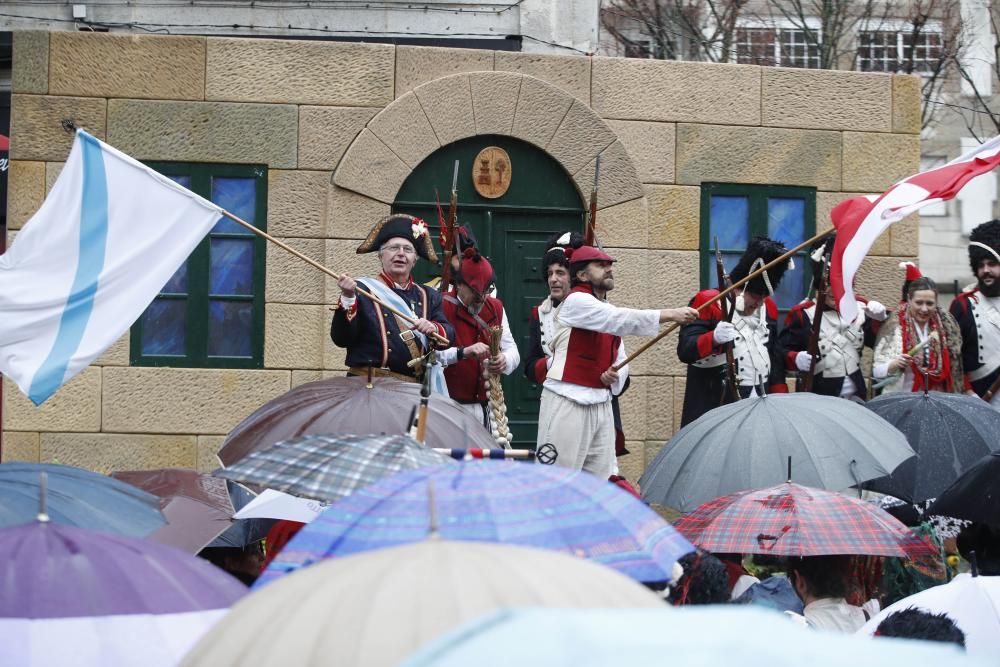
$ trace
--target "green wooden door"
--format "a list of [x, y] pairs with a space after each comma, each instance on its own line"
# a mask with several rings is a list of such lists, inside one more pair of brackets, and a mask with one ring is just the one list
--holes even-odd
[[[527, 352], [529, 342], [528, 321], [531, 310], [549, 293], [540, 266], [545, 241], [556, 232], [582, 229], [584, 206], [570, 177], [555, 160], [531, 145], [508, 137], [482, 136], [468, 139], [443, 147], [423, 161], [405, 181], [398, 194], [392, 210], [418, 216], [426, 220], [437, 242], [438, 220], [434, 190], [439, 193], [446, 216], [455, 159], [460, 161], [458, 185], [458, 223], [472, 228], [482, 252], [494, 266], [499, 297], [504, 303], [511, 329], [523, 359]], [[511, 432], [516, 447], [534, 447], [537, 428], [538, 406], [541, 389], [523, 377], [523, 366], [503, 380]], [[511, 182], [508, 191], [501, 197], [494, 199], [482, 198], [475, 190], [472, 179], [473, 160], [481, 149], [496, 145], [508, 153], [511, 163]], [[417, 270], [416, 278], [425, 281], [439, 274], [439, 268], [425, 264]]]

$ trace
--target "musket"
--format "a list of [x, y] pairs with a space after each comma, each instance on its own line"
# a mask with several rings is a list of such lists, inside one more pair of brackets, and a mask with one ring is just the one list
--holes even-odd
[[417, 442], [424, 443], [426, 440], [426, 435], [428, 411], [428, 407], [431, 391], [431, 366], [436, 363], [436, 354], [433, 350], [423, 358], [424, 364], [424, 377], [420, 392], [421, 399], [418, 410], [417, 425], [415, 438]]
[[[734, 402], [740, 400], [734, 351], [734, 346], [732, 342], [728, 342], [723, 347], [726, 356], [725, 373], [726, 390]], [[718, 238], [715, 236], [715, 246], [716, 268], [719, 292], [726, 290], [730, 286], [731, 281], [726, 271], [719, 246]], [[722, 303], [723, 321], [731, 322], [735, 312], [735, 301], [731, 292]]]
[[992, 384], [985, 394], [981, 397], [988, 403], [990, 403], [993, 397], [1000, 389], [1000, 376], [992, 383]]
[[595, 161], [595, 169], [594, 180], [590, 199], [589, 208], [584, 234], [584, 244], [590, 246], [596, 246], [600, 247], [596, 237], [596, 225], [598, 194], [598, 185], [600, 169], [600, 157], [599, 154]]
[[815, 308], [807, 350], [811, 357], [809, 370], [807, 375], [801, 380], [801, 391], [810, 392], [813, 386], [815, 373], [820, 353], [820, 340], [823, 317], [827, 308], [826, 301], [829, 279], [829, 266], [824, 257], [821, 278], [817, 288], [815, 299]]
[[452, 271], [451, 260], [454, 254], [457, 240], [455, 231], [456, 227], [457, 207], [458, 200], [457, 185], [459, 166], [459, 161], [455, 160], [448, 216], [445, 227], [445, 245], [443, 249], [443, 265], [439, 290], [442, 294], [449, 289], [452, 279]]

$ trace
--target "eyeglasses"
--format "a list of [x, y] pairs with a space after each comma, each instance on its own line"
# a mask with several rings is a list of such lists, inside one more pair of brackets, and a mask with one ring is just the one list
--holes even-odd
[[382, 249], [391, 253], [394, 254], [401, 251], [408, 255], [412, 255], [416, 254], [416, 250], [412, 246], [396, 244], [394, 245], [383, 246]]

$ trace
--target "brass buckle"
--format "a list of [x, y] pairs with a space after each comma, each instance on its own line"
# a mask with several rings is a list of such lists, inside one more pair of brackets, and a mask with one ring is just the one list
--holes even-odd
[[415, 333], [411, 330], [407, 329], [408, 330], [400, 331], [399, 335], [402, 340], [407, 342], [411, 341], [415, 339]]

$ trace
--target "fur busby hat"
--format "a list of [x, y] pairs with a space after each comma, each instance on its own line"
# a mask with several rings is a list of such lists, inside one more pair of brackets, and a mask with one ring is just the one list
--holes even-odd
[[[995, 219], [981, 224], [974, 228], [970, 235], [970, 243], [968, 251], [972, 274], [976, 274], [978, 264], [984, 259], [988, 258], [1000, 261], [997, 257], [1000, 252], [1000, 220]], [[991, 248], [992, 252], [983, 246]]]
[[[782, 243], [761, 236], [753, 238], [737, 264], [729, 274], [733, 282], [741, 280], [760, 267], [775, 260], [787, 251]], [[754, 294], [768, 295], [777, 288], [785, 272], [790, 266], [790, 259], [771, 268], [766, 271], [770, 285], [770, 290], [762, 274], [756, 277], [745, 284], [744, 289]]]
[[457, 278], [459, 282], [464, 283], [480, 295], [485, 295], [490, 291], [495, 279], [493, 268], [489, 261], [480, 255], [474, 247], [464, 249]]
[[407, 214], [397, 213], [384, 218], [375, 225], [368, 236], [356, 250], [357, 254], [363, 254], [377, 251], [388, 241], [392, 238], [402, 238], [412, 242], [419, 256], [432, 262], [438, 261], [429, 232], [427, 224], [421, 219]]
[[548, 267], [553, 263], [557, 263], [569, 270], [569, 261], [566, 255], [566, 250], [571, 248], [575, 249], [583, 245], [584, 241], [583, 236], [577, 232], [564, 232], [551, 237], [546, 244], [541, 268], [543, 278], [546, 276]]

